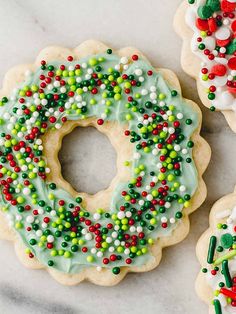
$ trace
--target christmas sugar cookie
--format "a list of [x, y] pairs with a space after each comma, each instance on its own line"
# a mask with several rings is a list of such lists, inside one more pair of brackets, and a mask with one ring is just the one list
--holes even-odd
[[[129, 272], [141, 272], [150, 270], [157, 266], [161, 260], [162, 248], [179, 242], [187, 235], [189, 228], [188, 215], [200, 206], [206, 195], [206, 190], [202, 175], [209, 161], [210, 149], [208, 145], [199, 135], [201, 124], [201, 113], [197, 105], [190, 101], [182, 98], [178, 79], [171, 71], [153, 68], [146, 58], [134, 48], [125, 48], [115, 52], [100, 42], [87, 41], [73, 50], [58, 47], [50, 47], [43, 50], [39, 55], [34, 64], [20, 66], [9, 71], [4, 81], [0, 105], [0, 173], [1, 203], [0, 233], [2, 237], [13, 241], [18, 256], [25, 266], [32, 268], [44, 268], [59, 282], [70, 285], [76, 284], [86, 279], [100, 285], [112, 285], [117, 283]], [[108, 136], [117, 151], [117, 174], [109, 188], [94, 195], [77, 192], [63, 179], [57, 155], [61, 145], [62, 138], [77, 126], [89, 126], [90, 124]]]
[[222, 111], [228, 123], [234, 132], [236, 132], [236, 41], [235, 37], [236, 31], [236, 0], [185, 0], [178, 10], [175, 17], [174, 26], [176, 31], [183, 39], [183, 44], [181, 61], [184, 71], [197, 80], [197, 84], [199, 95], [204, 105], [208, 107], [213, 111], [216, 109]]
[[197, 248], [197, 254], [202, 266], [202, 270], [198, 277], [196, 284], [197, 291], [199, 295], [204, 301], [208, 303], [210, 308], [209, 313], [222, 314], [236, 313], [236, 190], [234, 193], [224, 197], [215, 203], [211, 211], [210, 218], [210, 228], [203, 234], [198, 243]]

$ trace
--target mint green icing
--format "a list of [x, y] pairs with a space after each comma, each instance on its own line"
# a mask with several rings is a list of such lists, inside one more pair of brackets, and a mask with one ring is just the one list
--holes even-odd
[[[99, 85], [97, 95], [85, 90], [81, 95], [81, 99], [76, 100], [76, 96], [67, 98], [63, 103], [64, 111], [57, 114], [57, 123], [48, 123], [48, 128], [55, 126], [59, 128], [63, 117], [69, 120], [75, 120], [93, 117], [107, 121], [117, 121], [121, 123], [129, 123], [129, 130], [142, 135], [138, 126], [144, 114], [139, 112], [139, 108], [145, 108], [145, 114], [152, 115], [155, 106], [159, 106], [161, 111], [164, 107], [168, 114], [181, 122], [179, 133], [184, 135], [184, 139], [174, 144], [181, 147], [175, 151], [181, 159], [180, 164], [181, 175], [175, 176], [174, 180], [166, 183], [169, 187], [168, 195], [164, 197], [178, 195], [177, 199], [171, 200], [163, 213], [159, 209], [164, 206], [155, 205], [155, 211], [143, 209], [142, 219], [145, 223], [141, 231], [136, 230], [132, 232], [129, 228], [123, 232], [119, 245], [111, 234], [115, 231], [119, 236], [119, 231], [113, 228], [103, 235], [103, 243], [109, 236], [112, 240], [111, 244], [108, 240], [107, 248], [95, 248], [94, 233], [91, 240], [86, 240], [84, 235], [77, 232], [74, 242], [84, 240], [83, 244], [77, 243], [78, 251], [72, 253], [71, 248], [73, 244], [70, 227], [66, 229], [64, 217], [56, 226], [51, 225], [60, 217], [58, 200], [65, 200], [64, 213], [75, 210], [68, 205], [78, 206], [74, 199], [65, 191], [58, 187], [52, 190], [49, 186], [50, 182], [44, 182], [37, 173], [34, 178], [29, 178], [31, 170], [23, 168], [10, 185], [16, 189], [11, 193], [18, 203], [13, 206], [6, 198], [3, 192], [4, 187], [1, 185], [1, 205], [4, 210], [9, 221], [15, 229], [18, 236], [43, 265], [47, 266], [51, 261], [54, 268], [65, 273], [79, 273], [85, 268], [95, 266], [110, 267], [108, 268], [127, 266], [126, 259], [130, 258], [132, 262], [131, 266], [140, 266], [150, 261], [153, 257], [149, 251], [149, 243], [154, 242], [158, 239], [169, 235], [181, 222], [180, 217], [176, 218], [176, 213], [182, 213], [185, 195], [192, 196], [197, 189], [198, 181], [198, 174], [193, 160], [187, 163], [185, 159], [192, 159], [192, 148], [188, 143], [199, 122], [198, 113], [178, 95], [172, 95], [170, 86], [166, 83], [161, 74], [154, 69], [148, 62], [141, 59], [134, 62], [130, 62], [127, 69], [114, 70], [115, 66], [120, 65], [120, 57], [110, 54], [101, 54], [71, 62], [65, 62], [65, 67], [92, 63], [87, 68], [93, 69], [93, 73], [101, 74], [108, 73], [111, 68], [116, 72], [119, 78], [124, 74], [133, 75], [128, 81], [136, 80], [141, 86], [131, 86], [130, 95], [124, 92], [124, 82], [118, 83], [121, 88], [117, 101], [112, 93], [107, 99], [101, 96], [104, 92]], [[38, 78], [49, 70], [39, 68], [36, 72], [31, 74], [12, 94], [7, 102], [4, 98], [0, 110], [1, 122], [0, 127], [2, 135], [11, 134], [16, 143], [9, 146], [14, 148], [21, 141], [26, 141], [36, 156], [39, 148], [36, 142], [41, 134], [37, 135], [30, 144], [26, 139], [27, 130], [20, 130], [30, 118], [18, 109], [23, 106], [17, 101], [24, 97], [26, 107], [30, 109], [33, 104], [38, 105], [33, 96], [22, 96], [22, 91], [33, 90], [33, 94], [39, 94], [32, 86], [39, 86], [42, 81]], [[131, 172], [134, 179], [138, 176], [135, 172], [140, 165], [145, 166], [141, 187], [132, 187], [138, 193], [144, 192], [154, 177], [158, 178], [160, 171], [156, 165], [160, 162], [161, 150], [157, 147], [157, 155], [152, 153], [156, 144], [150, 144], [150, 152], [146, 152], [142, 149], [137, 149], [136, 145], [140, 142], [155, 138], [159, 140], [162, 136], [146, 132], [148, 138], [139, 140], [133, 143], [133, 153], [140, 153], [140, 158], [132, 160]], [[91, 220], [92, 225], [99, 223], [104, 228], [109, 222], [114, 225], [118, 220], [120, 229], [123, 225], [122, 220], [111, 215], [119, 213], [119, 207], [127, 203], [126, 212], [133, 208], [137, 211], [131, 214], [132, 219], [142, 207], [138, 202], [146, 199], [140, 194], [136, 204], [131, 204], [121, 196], [121, 191], [128, 191], [129, 196], [132, 189], [127, 187], [130, 182], [121, 182], [114, 190], [111, 200], [110, 211], [111, 217], [106, 218], [104, 212], [96, 222], [92, 214], [86, 218]], [[0, 139], [0, 150], [2, 155], [0, 163], [3, 167], [0, 171], [4, 180], [16, 172], [4, 160], [8, 143], [4, 135]], [[12, 153], [19, 166], [32, 164], [38, 173], [40, 167], [33, 160], [28, 161], [24, 153], [13, 149]], [[130, 245], [130, 249], [134, 246], [133, 252], [125, 253], [124, 243], [132, 240], [124, 240], [124, 234], [138, 235], [137, 246]], [[81, 67], [83, 72], [79, 76], [74, 73], [71, 77], [77, 79], [72, 85], [79, 92], [80, 77], [84, 82], [87, 69]], [[47, 249], [47, 241], [41, 238], [39, 230], [43, 232], [45, 239], [50, 235], [54, 236], [53, 249]], [[23, 194], [25, 180], [29, 180], [33, 187], [28, 195]], [[36, 125], [42, 122], [41, 116], [36, 116], [28, 125], [30, 130]], [[113, 254], [120, 257], [115, 261], [104, 265], [103, 260]], [[44, 94], [62, 94], [59, 86], [55, 92], [50, 87], [45, 89]], [[127, 106], [129, 96], [133, 96], [137, 101], [136, 106]], [[63, 76], [62, 72], [61, 77], [66, 81], [66, 93], [74, 88], [68, 84], [68, 76]], [[83, 113], [77, 111], [82, 102], [86, 102], [87, 111]], [[142, 244], [138, 236], [140, 232], [145, 234], [146, 243]], [[83, 222], [72, 222], [78, 227], [89, 229]], [[50, 221], [46, 228], [42, 225], [44, 217], [49, 217]], [[158, 179], [156, 185], [148, 193], [164, 185]], [[63, 227], [62, 236], [56, 237], [55, 231]], [[90, 208], [83, 208], [83, 202], [79, 205], [86, 216]], [[50, 62], [57, 71], [61, 63], [57, 62]], [[42, 210], [41, 214], [34, 216], [32, 210]], [[174, 173], [172, 169], [166, 170], [165, 177]], [[147, 100], [152, 103], [151, 108], [144, 107]], [[31, 210], [21, 209], [26, 205], [31, 205]], [[72, 107], [69, 108], [69, 98], [73, 98]], [[140, 227], [140, 221], [135, 221], [135, 228]], [[58, 103], [56, 99], [53, 109], [58, 109]], [[45, 202], [45, 206], [38, 205], [40, 200]], [[21, 117], [26, 117], [24, 122], [18, 122]], [[51, 211], [47, 213], [46, 206], [51, 206]], [[71, 235], [68, 241], [64, 239], [65, 235]], [[184, 116], [179, 119], [175, 117], [180, 113]], [[164, 228], [161, 224], [166, 221], [168, 226]], [[81, 252], [83, 247], [89, 250], [85, 253]], [[101, 71], [95, 70], [98, 65], [102, 67]], [[179, 186], [184, 186], [185, 191], [180, 191]], [[112, 103], [108, 106], [104, 103], [108, 100]], [[69, 259], [65, 257], [65, 252], [69, 252]], [[91, 99], [95, 100], [96, 104], [90, 104]], [[53, 201], [49, 197], [50, 192], [54, 197]], [[174, 106], [173, 113], [168, 107]], [[44, 103], [44, 111], [49, 110]], [[33, 109], [28, 116], [33, 117]], [[172, 122], [168, 122], [168, 127], [172, 127]], [[170, 135], [167, 130], [165, 140]], [[22, 178], [22, 173], [26, 174], [27, 178]], [[191, 120], [190, 124], [185, 123], [187, 119]], [[23, 195], [24, 201], [17, 198]], [[175, 163], [175, 159], [171, 158], [171, 163]], [[151, 70], [153, 75], [146, 75]], [[150, 93], [150, 88], [157, 90]], [[27, 227], [34, 228], [27, 232]], [[103, 256], [96, 255], [102, 251]], [[46, 158], [39, 155], [38, 159]], [[160, 200], [156, 195], [153, 199]], [[7, 175], [6, 170], [12, 171]], [[56, 113], [51, 111], [50, 116]], [[46, 165], [41, 170], [45, 171]], [[174, 182], [178, 182], [175, 188]], [[148, 213], [152, 217], [147, 218]], [[95, 59], [97, 64], [93, 65]], [[159, 112], [155, 113], [160, 116]]]

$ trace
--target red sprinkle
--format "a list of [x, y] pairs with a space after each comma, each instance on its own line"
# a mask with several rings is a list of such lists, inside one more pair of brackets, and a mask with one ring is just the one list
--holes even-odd
[[67, 59], [69, 62], [73, 61], [73, 57], [72, 56], [68, 56]]
[[138, 59], [138, 55], [134, 55], [136, 54], [132, 55], [132, 59], [133, 61], [137, 61]]
[[229, 13], [234, 11], [236, 7], [236, 3], [230, 2], [226, 0], [222, 0], [221, 5], [221, 10], [225, 12]]
[[197, 18], [196, 22], [196, 26], [199, 30], [204, 31], [205, 31], [209, 29], [208, 21], [206, 20], [202, 20], [204, 19]]
[[236, 57], [233, 57], [228, 60], [228, 65], [230, 69], [235, 70], [236, 70]]
[[222, 64], [216, 64], [218, 65], [214, 65], [211, 70], [211, 73], [215, 74], [217, 76], [224, 76], [226, 74], [227, 70], [226, 66]]
[[98, 119], [97, 122], [98, 125], [103, 125], [104, 121], [103, 119]]
[[208, 21], [209, 30], [212, 32], [215, 32], [217, 30], [217, 26], [216, 22], [214, 18], [210, 18]]
[[222, 40], [218, 40], [216, 41], [218, 46], [223, 47], [227, 46], [230, 42], [231, 40], [229, 37], [228, 39]]

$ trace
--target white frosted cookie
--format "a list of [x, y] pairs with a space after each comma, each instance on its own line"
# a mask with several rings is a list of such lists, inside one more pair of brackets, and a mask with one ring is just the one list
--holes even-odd
[[181, 61], [184, 71], [197, 80], [197, 86], [199, 95], [204, 105], [208, 107], [213, 111], [218, 110], [222, 111], [231, 129], [236, 133], [236, 41], [235, 37], [236, 31], [236, 0], [185, 0], [179, 8], [174, 19], [174, 27], [177, 32], [183, 39], [183, 43]]
[[[68, 49], [60, 47], [49, 47], [41, 51], [34, 64], [19, 66], [9, 71], [5, 78], [1, 93], [0, 112], [0, 171], [1, 207], [0, 234], [3, 238], [13, 241], [19, 258], [25, 266], [32, 268], [44, 268], [60, 283], [72, 286], [86, 279], [100, 285], [115, 285], [129, 272], [141, 272], [150, 270], [157, 266], [161, 260], [162, 248], [180, 242], [189, 232], [189, 222], [188, 215], [200, 206], [206, 196], [206, 189], [202, 177], [210, 158], [210, 147], [199, 135], [201, 124], [201, 112], [196, 104], [183, 98], [177, 77], [169, 70], [153, 68], [148, 61], [136, 48], [125, 48], [115, 52], [100, 42], [94, 41], [86, 41], [74, 49]], [[77, 126], [89, 126], [90, 124], [108, 136], [117, 152], [117, 174], [108, 189], [93, 195], [75, 191], [62, 177], [58, 154], [63, 137]]]
[[234, 193], [227, 195], [216, 202], [213, 207], [210, 214], [210, 227], [202, 236], [199, 240], [197, 247], [197, 255], [202, 266], [202, 270], [199, 275], [196, 284], [196, 289], [200, 298], [209, 304], [209, 314], [230, 314], [236, 312], [236, 194], [234, 190]]

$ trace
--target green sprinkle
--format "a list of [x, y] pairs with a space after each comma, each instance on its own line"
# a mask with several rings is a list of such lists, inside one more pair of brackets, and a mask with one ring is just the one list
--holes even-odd
[[207, 0], [206, 4], [211, 7], [212, 11], [219, 11], [220, 9], [220, 0]]
[[215, 314], [222, 314], [221, 305], [219, 300], [217, 299], [216, 298], [213, 302], [215, 310]]
[[216, 260], [215, 259], [214, 265], [218, 265], [220, 264], [225, 260], [231, 259], [232, 257], [236, 256], [236, 250], [231, 250], [229, 253], [221, 257]]
[[118, 275], [120, 272], [120, 268], [118, 267], [114, 267], [112, 270], [113, 274]]
[[236, 39], [234, 39], [230, 44], [229, 42], [229, 46], [228, 44], [226, 48], [226, 53], [231, 55], [234, 54], [235, 50], [236, 52]]
[[76, 200], [77, 203], [81, 203], [82, 202], [82, 198], [81, 197], [77, 197]]
[[211, 7], [207, 5], [203, 5], [205, 6], [201, 6], [199, 7], [197, 13], [198, 11], [198, 16], [202, 19], [207, 19], [211, 17], [213, 13], [213, 11]]
[[207, 262], [210, 264], [214, 263], [213, 262], [216, 245], [217, 239], [215, 236], [211, 236], [208, 250]]
[[48, 261], [48, 266], [51, 267], [54, 265], [54, 262], [51, 260]]
[[226, 284], [226, 285], [228, 288], [232, 287], [232, 281], [228, 266], [228, 260], [224, 260], [222, 263], [222, 271], [225, 278]]
[[223, 248], [228, 249], [233, 245], [233, 238], [231, 234], [229, 233], [224, 234], [222, 235], [220, 240], [223, 247]]
[[32, 244], [32, 246], [36, 244], [38, 242], [34, 239], [31, 239], [29, 242], [31, 246]]
[[171, 93], [172, 97], [176, 97], [178, 93], [176, 90], [172, 90]]

